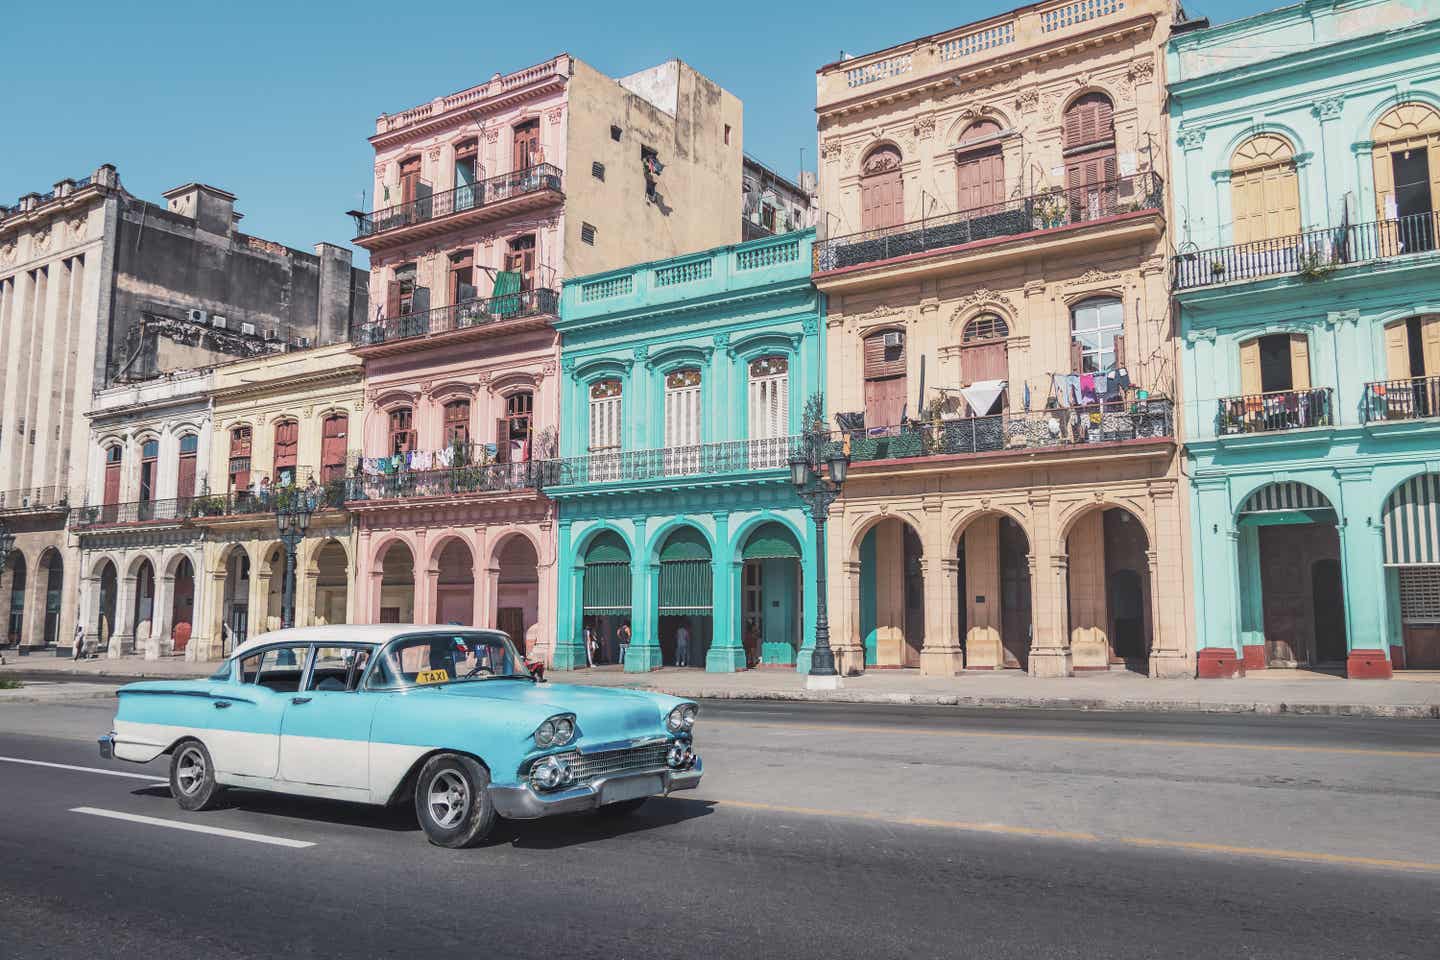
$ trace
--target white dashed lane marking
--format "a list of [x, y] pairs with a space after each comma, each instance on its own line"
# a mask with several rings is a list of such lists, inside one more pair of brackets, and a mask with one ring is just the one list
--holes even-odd
[[71, 808], [70, 812], [184, 831], [297, 849], [316, 846], [311, 842], [205, 825], [164, 819], [92, 807]]

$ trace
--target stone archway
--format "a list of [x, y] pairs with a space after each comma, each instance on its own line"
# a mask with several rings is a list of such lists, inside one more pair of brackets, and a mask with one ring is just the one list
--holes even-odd
[[925, 642], [925, 605], [927, 601], [922, 540], [919, 532], [908, 520], [893, 516], [881, 518], [866, 529], [858, 541], [859, 598], [858, 620], [860, 640], [864, 647], [865, 667], [918, 667]]
[[70, 640], [60, 636], [61, 608], [65, 574], [63, 557], [57, 548], [51, 546], [42, 553], [37, 564], [37, 588], [43, 591], [40, 596], [40, 609], [39, 640], [46, 646], [55, 646], [63, 640]]
[[1033, 633], [1031, 550], [1028, 534], [1012, 516], [1000, 513], [986, 513], [969, 520], [957, 540], [956, 549], [958, 622], [966, 669], [982, 670], [1009, 669], [1028, 670]]
[[1148, 674], [1154, 632], [1150, 570], [1151, 544], [1142, 519], [1124, 507], [1101, 504], [1086, 509], [1071, 520], [1063, 540], [1067, 561], [1068, 626], [1073, 669], [1077, 671], [1109, 670], [1113, 665]]
[[263, 632], [263, 624], [252, 625], [250, 608], [252, 578], [251, 559], [245, 548], [237, 544], [230, 547], [223, 556], [221, 564], [224, 574], [222, 595], [220, 653], [222, 657], [227, 656], [251, 636]]
[[[495, 626], [508, 634], [520, 652], [528, 653], [536, 642], [535, 630], [539, 620], [539, 557], [534, 545], [528, 537], [517, 533], [504, 537], [495, 547]], [[614, 662], [618, 657], [618, 644], [610, 633], [603, 651], [605, 662]]]
[[182, 654], [188, 647], [194, 623], [195, 579], [193, 564], [189, 557], [182, 554], [172, 564], [171, 573], [170, 634], [173, 653]]
[[416, 610], [416, 587], [414, 554], [406, 543], [400, 540], [392, 540], [384, 549], [379, 563], [380, 587], [376, 600], [378, 607], [377, 623], [407, 623], [414, 622]]
[[311, 622], [315, 624], [333, 624], [347, 622], [347, 615], [349, 596], [349, 560], [344, 546], [338, 540], [330, 539], [319, 545], [312, 555], [310, 575], [313, 579]]
[[444, 541], [436, 556], [435, 568], [437, 572], [434, 602], [434, 620], [438, 624], [474, 625], [475, 596], [477, 587], [475, 580], [475, 560], [470, 546], [457, 536]]
[[28, 580], [28, 568], [24, 554], [19, 549], [13, 549], [7, 559], [4, 579], [9, 588], [7, 595], [3, 598], [6, 606], [5, 641], [6, 645], [20, 645], [24, 644], [25, 603]]

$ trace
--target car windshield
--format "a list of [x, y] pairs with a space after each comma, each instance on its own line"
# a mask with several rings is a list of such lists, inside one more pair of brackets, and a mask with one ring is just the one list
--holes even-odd
[[476, 680], [507, 679], [533, 679], [523, 661], [516, 653], [508, 638], [500, 634], [455, 631], [443, 633], [428, 633], [397, 638], [385, 647], [375, 665], [370, 682], [372, 688], [390, 688]]

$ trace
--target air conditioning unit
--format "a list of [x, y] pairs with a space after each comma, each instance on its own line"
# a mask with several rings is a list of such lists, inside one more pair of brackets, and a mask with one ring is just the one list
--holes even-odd
[[206, 311], [198, 309], [190, 309], [187, 313], [187, 318], [189, 322], [202, 325], [207, 324], [208, 315]]
[[254, 336], [258, 333], [255, 324], [242, 322], [240, 325], [240, 332], [246, 336]]
[[898, 348], [903, 346], [903, 333], [898, 331], [891, 331], [884, 334], [883, 345], [886, 348]]
[[226, 317], [222, 315], [213, 315], [210, 319], [211, 324], [214, 328], [222, 330], [228, 329], [229, 323]]

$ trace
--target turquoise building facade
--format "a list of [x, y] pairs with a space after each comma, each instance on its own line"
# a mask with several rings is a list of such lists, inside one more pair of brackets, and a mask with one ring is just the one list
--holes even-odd
[[1431, 0], [1310, 0], [1217, 27], [1176, 33], [1167, 50], [1177, 255], [1171, 267], [1182, 349], [1183, 423], [1190, 479], [1199, 674], [1218, 677], [1279, 666], [1343, 667], [1349, 677], [1388, 677], [1396, 667], [1440, 665], [1440, 237], [1435, 210], [1440, 195], [1440, 13]]
[[562, 670], [587, 665], [586, 634], [596, 639], [600, 662], [619, 660], [623, 625], [632, 631], [622, 659], [627, 671], [645, 671], [675, 664], [728, 672], [762, 664], [808, 670], [816, 607], [814, 526], [790, 482], [788, 460], [797, 443], [808, 398], [823, 396], [823, 302], [809, 280], [814, 230], [790, 233], [566, 281], [561, 295], [561, 457], [551, 470], [546, 492], [558, 504], [558, 641], [553, 662]]

